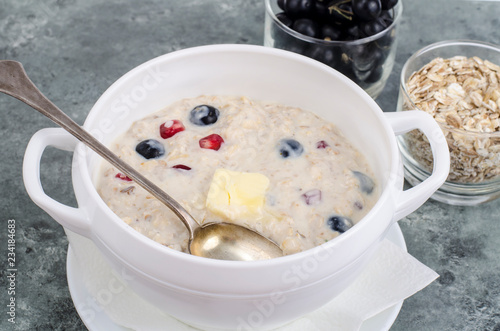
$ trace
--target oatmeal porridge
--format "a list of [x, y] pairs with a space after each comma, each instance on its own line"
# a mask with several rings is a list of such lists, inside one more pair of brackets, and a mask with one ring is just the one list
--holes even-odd
[[[255, 230], [274, 241], [288, 254], [299, 252], [321, 244], [345, 232], [363, 217], [375, 203], [379, 194], [379, 188], [366, 159], [343, 136], [339, 129], [310, 112], [294, 107], [230, 96], [201, 96], [181, 100], [156, 113], [136, 122], [110, 146], [111, 150], [163, 189], [187, 209], [200, 224], [212, 221], [233, 222]], [[112, 210], [125, 222], [138, 232], [170, 248], [187, 252], [188, 233], [181, 221], [165, 206], [123, 174], [107, 163], [103, 163], [98, 185], [99, 194]]]

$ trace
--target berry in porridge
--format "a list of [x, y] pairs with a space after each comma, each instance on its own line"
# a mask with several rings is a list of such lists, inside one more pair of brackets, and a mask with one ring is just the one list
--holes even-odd
[[181, 121], [177, 120], [170, 120], [160, 125], [160, 136], [164, 139], [170, 138], [176, 134], [185, 130], [185, 128]]
[[177, 164], [173, 166], [172, 167], [172, 168], [186, 170], [191, 170], [191, 167], [181, 164]]
[[196, 125], [203, 126], [213, 124], [217, 121], [219, 114], [219, 110], [209, 105], [200, 105], [195, 107], [191, 110], [189, 119], [192, 123]]
[[[163, 189], [182, 205], [201, 224], [214, 221], [236, 223], [256, 231], [276, 242], [286, 254], [296, 253], [319, 245], [347, 231], [366, 214], [378, 199], [379, 189], [367, 160], [342, 134], [334, 124], [327, 122], [311, 112], [296, 107], [232, 96], [201, 96], [180, 100], [160, 111], [136, 122], [109, 147], [115, 153]], [[112, 210], [126, 223], [140, 233], [172, 249], [187, 252], [188, 233], [181, 221], [164, 205], [109, 164], [103, 163], [98, 185], [99, 194]]]
[[125, 175], [121, 173], [117, 173], [115, 176], [115, 178], [118, 178], [125, 181], [132, 181], [132, 179]]
[[212, 134], [210, 135], [205, 137], [199, 140], [199, 144], [200, 148], [216, 150], [216, 151], [220, 149], [221, 146], [224, 141], [222, 137], [220, 135], [216, 134]]
[[137, 144], [135, 149], [137, 153], [147, 159], [153, 159], [158, 158], [164, 155], [165, 154], [165, 150], [163, 145], [158, 141], [154, 139], [146, 139], [148, 140], [144, 140]]
[[372, 179], [365, 174], [361, 172], [357, 171], [353, 171], [353, 173], [357, 178], [359, 180], [360, 188], [364, 193], [370, 194], [373, 192], [375, 185]]
[[340, 233], [343, 233], [349, 229], [353, 226], [353, 222], [349, 219], [345, 217], [339, 216], [333, 216], [328, 219], [327, 223], [333, 231], [336, 231]]
[[304, 150], [302, 145], [297, 141], [293, 139], [284, 139], [280, 141], [279, 142], [278, 147], [281, 157], [285, 158], [294, 157], [298, 157], [302, 154]]

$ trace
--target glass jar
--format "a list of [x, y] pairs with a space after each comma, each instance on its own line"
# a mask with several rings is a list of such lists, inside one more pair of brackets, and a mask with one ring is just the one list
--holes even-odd
[[[492, 200], [500, 197], [500, 129], [499, 125], [500, 103], [500, 65], [500, 46], [477, 41], [452, 40], [435, 43], [418, 51], [408, 59], [402, 69], [397, 111], [418, 110], [425, 111], [434, 116], [445, 136], [450, 150], [451, 164], [450, 173], [447, 180], [432, 198], [439, 201], [455, 205], [474, 205]], [[428, 140], [418, 131], [412, 131], [398, 137], [402, 153], [406, 179], [413, 185], [420, 183], [432, 172], [433, 162]], [[477, 70], [467, 66], [464, 58], [473, 59], [471, 63], [477, 63]], [[438, 81], [443, 78], [447, 83]]]
[[265, 0], [266, 13], [265, 20], [264, 45], [291, 51], [313, 58], [335, 69], [348, 77], [361, 87], [373, 98], [377, 98], [382, 91], [391, 72], [394, 64], [397, 45], [397, 29], [402, 13], [402, 1], [398, 1], [397, 5], [389, 11], [393, 22], [384, 30], [371, 36], [356, 40], [338, 41], [318, 39], [301, 34], [284, 24], [277, 16], [282, 11], [279, 7], [276, 0]]

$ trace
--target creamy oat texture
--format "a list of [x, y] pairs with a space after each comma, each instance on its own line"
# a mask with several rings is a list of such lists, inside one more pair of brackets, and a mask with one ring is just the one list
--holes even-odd
[[[216, 220], [234, 222], [229, 219], [222, 219], [207, 208], [207, 195], [216, 169], [262, 174], [269, 179], [262, 208], [265, 216], [258, 219], [242, 219], [233, 221], [257, 231], [275, 241], [289, 255], [321, 244], [339, 235], [341, 231], [334, 231], [328, 220], [333, 217], [348, 218], [355, 224], [368, 212], [378, 198], [378, 184], [370, 193], [370, 187], [366, 188], [366, 180], [361, 180], [356, 174], [366, 174], [369, 187], [374, 176], [364, 157], [346, 140], [334, 125], [326, 122], [313, 113], [297, 108], [270, 103], [250, 100], [244, 97], [214, 96], [201, 96], [196, 98], [180, 100], [157, 113], [134, 123], [128, 131], [110, 146], [112, 150], [177, 200], [201, 223]], [[109, 164], [104, 162], [98, 185], [99, 194], [112, 210], [130, 226], [144, 235], [170, 248], [186, 252], [188, 233], [184, 226], [169, 209], [132, 181], [128, 180]], [[189, 119], [190, 112], [194, 107], [205, 104], [216, 107], [220, 112], [217, 122], [211, 125], [201, 126], [192, 124]], [[166, 154], [156, 159], [147, 159], [137, 153], [135, 149], [138, 143], [147, 139], [154, 139], [162, 143]], [[283, 158], [277, 143], [283, 139], [294, 139], [303, 146], [303, 153], [296, 157]], [[160, 136], [159, 128], [162, 124], [175, 119], [183, 123], [185, 130], [165, 140]], [[219, 150], [200, 148], [199, 140], [213, 133], [220, 135], [224, 141]]]

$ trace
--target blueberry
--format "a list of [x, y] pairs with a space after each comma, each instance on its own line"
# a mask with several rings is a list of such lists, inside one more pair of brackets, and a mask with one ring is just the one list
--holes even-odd
[[284, 139], [279, 142], [279, 143], [278, 147], [280, 155], [284, 158], [293, 157], [298, 157], [302, 154], [304, 150], [302, 145], [297, 141], [293, 139]]
[[192, 109], [190, 113], [190, 117], [189, 118], [190, 122], [196, 125], [202, 126], [214, 124], [218, 119], [219, 114], [219, 110], [212, 106], [206, 105], [199, 105]]
[[336, 215], [331, 217], [327, 220], [327, 225], [334, 231], [336, 231], [340, 233], [343, 233], [350, 229], [353, 225], [353, 222], [348, 218], [341, 216]]
[[365, 174], [358, 171], [353, 171], [353, 173], [358, 180], [359, 180], [360, 186], [361, 191], [367, 194], [371, 194], [373, 191], [375, 186], [374, 182], [370, 177]]
[[163, 145], [158, 141], [153, 139], [147, 139], [137, 144], [136, 148], [136, 152], [141, 155], [145, 158], [147, 159], [158, 158], [164, 155], [165, 154], [165, 150]]

